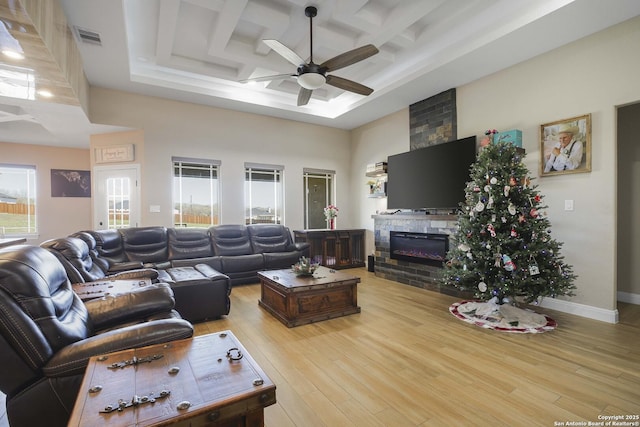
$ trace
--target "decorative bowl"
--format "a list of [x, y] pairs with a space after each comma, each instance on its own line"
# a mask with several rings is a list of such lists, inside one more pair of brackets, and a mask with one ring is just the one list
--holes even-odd
[[311, 260], [303, 256], [298, 263], [292, 265], [292, 271], [298, 276], [312, 276], [313, 274], [319, 266], [319, 264], [313, 263], [312, 264]]

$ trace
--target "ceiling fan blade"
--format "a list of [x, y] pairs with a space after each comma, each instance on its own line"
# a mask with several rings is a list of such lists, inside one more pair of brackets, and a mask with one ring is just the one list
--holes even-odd
[[278, 41], [271, 39], [266, 39], [262, 41], [269, 46], [273, 50], [287, 60], [293, 64], [297, 66], [306, 63], [300, 56], [290, 49]]
[[373, 91], [373, 89], [356, 82], [343, 78], [336, 76], [328, 75], [330, 76], [326, 76], [326, 83], [335, 87], [362, 95], [369, 96]]
[[300, 106], [306, 105], [309, 101], [312, 93], [312, 90], [311, 90], [301, 87], [299, 92], [297, 101], [297, 105]]
[[325, 67], [327, 72], [334, 71], [356, 63], [365, 59], [378, 53], [380, 51], [373, 45], [370, 44], [357, 48], [339, 55], [326, 61], [319, 66], [321, 67]]
[[241, 83], [256, 82], [270, 81], [277, 80], [282, 80], [291, 77], [295, 77], [296, 75], [297, 74], [293, 74], [287, 73], [289, 74], [283, 74], [266, 76], [251, 78], [238, 81]]

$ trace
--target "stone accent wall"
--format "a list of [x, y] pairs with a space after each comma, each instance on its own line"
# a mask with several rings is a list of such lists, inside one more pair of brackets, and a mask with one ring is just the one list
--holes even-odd
[[375, 263], [375, 275], [390, 280], [417, 287], [455, 296], [463, 296], [457, 289], [441, 285], [438, 281], [442, 268], [390, 258], [390, 231], [399, 231], [453, 235], [458, 225], [457, 217], [453, 215], [446, 215], [404, 214], [400, 213], [393, 215], [374, 215]]
[[422, 101], [410, 105], [410, 150], [451, 141], [457, 139], [456, 89], [454, 88]]

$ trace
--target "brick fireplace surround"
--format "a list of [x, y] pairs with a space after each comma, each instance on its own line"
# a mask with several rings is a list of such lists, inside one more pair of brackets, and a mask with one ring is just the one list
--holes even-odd
[[[460, 292], [455, 289], [441, 285], [437, 280], [442, 268], [402, 260], [390, 259], [390, 231], [397, 231], [453, 235], [458, 227], [457, 215], [427, 215], [423, 213], [405, 213], [401, 212], [393, 215], [373, 215], [374, 223], [375, 253], [375, 276], [413, 286], [455, 296], [461, 296]], [[450, 247], [454, 243], [450, 241]]]

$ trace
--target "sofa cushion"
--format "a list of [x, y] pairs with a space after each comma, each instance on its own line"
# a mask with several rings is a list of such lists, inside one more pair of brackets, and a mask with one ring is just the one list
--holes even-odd
[[98, 256], [108, 261], [110, 266], [113, 264], [120, 263], [128, 261], [123, 246], [121, 233], [116, 229], [110, 229], [106, 230], [95, 230], [85, 231], [95, 239]]
[[209, 229], [213, 248], [215, 255], [222, 256], [248, 255], [253, 254], [253, 250], [250, 241], [249, 235], [246, 226], [242, 225], [217, 225], [219, 226], [214, 226]]
[[119, 229], [122, 236], [123, 245], [127, 258], [131, 261], [140, 261], [145, 264], [150, 263], [162, 263], [168, 261], [167, 230], [165, 227], [157, 226], [139, 227]]
[[80, 283], [90, 281], [95, 281], [104, 278], [105, 272], [95, 263], [89, 253], [89, 249], [85, 241], [75, 237], [66, 237], [45, 241], [40, 245], [52, 252], [61, 262], [65, 269], [70, 280], [74, 283]]
[[278, 224], [260, 224], [258, 225], [248, 225], [247, 230], [249, 234], [254, 253], [260, 253], [283, 252], [294, 250], [292, 239], [288, 228]]
[[170, 228], [167, 230], [168, 244], [168, 260], [191, 259], [209, 257], [214, 256], [208, 229], [206, 228]]

